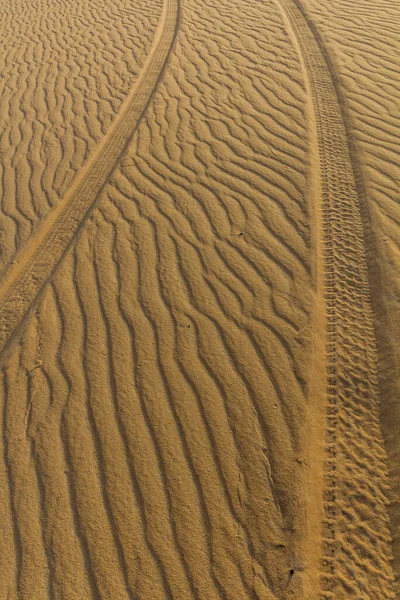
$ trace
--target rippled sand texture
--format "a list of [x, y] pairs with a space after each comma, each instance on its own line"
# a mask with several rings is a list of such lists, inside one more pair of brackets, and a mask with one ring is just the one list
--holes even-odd
[[[370, 255], [374, 236], [387, 229], [369, 226], [375, 188], [364, 171], [368, 166], [353, 126], [362, 92], [350, 88], [346, 61], [336, 63], [337, 39], [346, 39], [340, 26], [324, 17], [330, 6], [301, 5], [295, 0], [222, 0], [119, 3], [69, 3], [55, 8], [44, 2], [36, 7], [15, 2], [0, 23], [3, 44], [1, 127], [3, 278], [0, 290], [0, 600], [194, 600], [395, 598], [392, 564], [395, 511], [387, 506], [395, 481], [391, 469], [396, 449], [387, 422], [396, 413], [381, 381], [388, 363], [379, 331], [381, 303]], [[394, 200], [383, 193], [374, 201], [391, 210], [394, 241]]]
[[0, 175], [2, 199], [0, 218], [0, 272], [9, 264], [16, 252], [29, 238], [33, 230], [65, 193], [74, 177], [105, 133], [131, 87], [148, 52], [161, 11], [161, 0], [137, 0], [133, 6], [122, 1], [94, 0], [71, 0], [55, 3], [43, 0], [34, 3], [23, 0], [6, 0], [1, 4], [0, 27], [1, 44], [0, 49], [0, 146], [1, 166]]
[[4, 584], [11, 597], [126, 598], [219, 598], [284, 597], [298, 589], [295, 540], [303, 513], [301, 478], [301, 434], [306, 405], [308, 316], [310, 308], [309, 230], [305, 194], [306, 149], [305, 98], [298, 59], [274, 4], [259, 7], [249, 3], [233, 14], [229, 3], [216, 7], [192, 4], [183, 9], [175, 50], [146, 115], [84, 232], [66, 257], [17, 345], [3, 362], [4, 500]]

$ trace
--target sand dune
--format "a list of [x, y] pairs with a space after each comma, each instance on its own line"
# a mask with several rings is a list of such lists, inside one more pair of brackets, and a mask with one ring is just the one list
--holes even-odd
[[[385, 346], [388, 323], [374, 269], [389, 273], [393, 263], [382, 251], [371, 260], [376, 236], [396, 236], [395, 225], [371, 217], [372, 205], [395, 205], [380, 174], [375, 185], [364, 172], [387, 172], [382, 163], [396, 163], [389, 147], [375, 151], [383, 162], [368, 163], [361, 148], [388, 138], [388, 125], [377, 126], [373, 116], [364, 141], [362, 103], [369, 99], [354, 87], [369, 77], [372, 98], [377, 80], [360, 72], [352, 81], [347, 61], [337, 61], [336, 47], [352, 48], [358, 35], [350, 20], [343, 31], [339, 7], [333, 21], [325, 21], [330, 7], [288, 0], [230, 2], [166, 0], [162, 3], [61, 5], [57, 12], [44, 0], [37, 8], [15, 1], [0, 26], [5, 43], [1, 67], [5, 77], [1, 146], [3, 173], [1, 225], [4, 269], [0, 294], [1, 425], [0, 448], [0, 599], [180, 599], [395, 598], [392, 554], [396, 555], [396, 503], [387, 508], [395, 489], [395, 406], [382, 381], [386, 371], [397, 386], [393, 335]], [[14, 63], [9, 52], [20, 39], [27, 49]], [[372, 34], [378, 45], [380, 27]]]

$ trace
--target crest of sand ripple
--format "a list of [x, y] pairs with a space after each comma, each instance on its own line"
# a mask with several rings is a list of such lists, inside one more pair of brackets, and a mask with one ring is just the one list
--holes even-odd
[[35, 2], [20, 0], [5, 0], [0, 8], [0, 157], [0, 273], [4, 271], [38, 225], [66, 192], [75, 176], [105, 133], [132, 85], [148, 52], [161, 10], [161, 2], [138, 1], [134, 3], [74, 0], [55, 4], [42, 0]]
[[147, 113], [83, 232], [65, 257], [26, 326], [18, 345], [12, 347], [2, 366], [1, 543], [1, 582], [9, 598], [200, 599], [286, 598], [301, 596], [301, 560], [298, 541], [303, 532], [302, 442], [307, 403], [308, 319], [311, 297], [308, 217], [304, 191], [307, 151], [304, 111], [305, 97], [297, 56], [287, 37], [280, 14], [273, 3], [186, 2], [175, 49]]

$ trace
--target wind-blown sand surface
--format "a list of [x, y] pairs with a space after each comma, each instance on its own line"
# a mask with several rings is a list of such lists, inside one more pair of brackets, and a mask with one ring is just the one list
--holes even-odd
[[399, 168], [397, 145], [400, 112], [399, 7], [385, 0], [378, 5], [366, 0], [241, 0], [178, 0], [50, 3], [14, 1], [1, 6], [0, 153], [1, 158], [0, 285], [0, 600], [106, 600], [395, 599], [400, 563], [398, 354]]

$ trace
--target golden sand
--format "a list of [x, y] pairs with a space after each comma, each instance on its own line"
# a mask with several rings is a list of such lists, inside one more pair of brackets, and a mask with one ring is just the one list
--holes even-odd
[[400, 125], [400, 6], [388, 0], [241, 0], [136, 0], [73, 0], [65, 2], [6, 0], [0, 8], [0, 164], [1, 168], [0, 257], [0, 600], [376, 600], [397, 598], [400, 569], [400, 379], [399, 375], [400, 295], [399, 133]]

